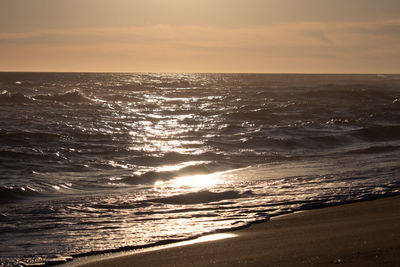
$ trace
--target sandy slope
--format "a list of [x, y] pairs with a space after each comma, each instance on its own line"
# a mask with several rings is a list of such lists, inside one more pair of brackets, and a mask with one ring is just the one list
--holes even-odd
[[139, 253], [111, 258], [96, 256], [81, 260], [71, 264], [81, 266], [226, 266], [326, 266], [338, 264], [342, 266], [400, 266], [400, 196], [302, 212], [274, 218], [265, 223], [256, 224], [246, 229], [235, 231], [236, 237], [213, 241], [156, 250], [144, 250]]

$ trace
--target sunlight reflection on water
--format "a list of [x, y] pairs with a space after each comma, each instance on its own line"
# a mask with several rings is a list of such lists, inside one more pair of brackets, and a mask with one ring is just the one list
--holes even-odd
[[219, 177], [220, 173], [211, 173], [213, 174], [192, 175], [188, 176], [184, 176], [173, 179], [169, 181], [157, 181], [154, 185], [155, 189], [161, 189], [165, 187], [180, 188], [184, 188], [188, 189], [188, 191], [205, 189], [213, 187], [218, 184], [224, 183]]
[[220, 233], [216, 234], [213, 234], [204, 236], [191, 240], [179, 242], [168, 245], [168, 247], [176, 247], [194, 244], [198, 243], [214, 241], [230, 238], [236, 237], [237, 235], [238, 234], [230, 233]]

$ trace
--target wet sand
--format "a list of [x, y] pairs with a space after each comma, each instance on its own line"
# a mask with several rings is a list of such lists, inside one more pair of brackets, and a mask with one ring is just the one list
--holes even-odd
[[187, 245], [178, 243], [171, 247], [149, 249], [117, 256], [112, 254], [103, 256], [94, 256], [76, 260], [66, 265], [84, 266], [171, 266], [326, 266], [339, 264], [345, 266], [400, 266], [400, 196], [387, 198], [307, 211], [276, 217], [265, 223], [255, 224], [248, 228], [231, 232], [235, 237], [206, 242], [199, 242]]

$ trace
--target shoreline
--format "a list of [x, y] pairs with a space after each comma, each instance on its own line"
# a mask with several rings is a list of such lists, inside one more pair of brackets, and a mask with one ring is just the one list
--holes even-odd
[[[139, 266], [147, 264], [153, 266], [185, 266], [189, 265], [200, 266], [320, 266], [343, 263], [352, 266], [400, 266], [400, 195], [371, 200], [361, 201], [335, 206], [308, 210], [272, 217], [269, 221], [251, 224], [249, 227], [205, 236], [199, 238], [142, 249], [80, 257], [60, 266], [72, 267], [111, 266]], [[208, 238], [214, 238], [211, 242]]]

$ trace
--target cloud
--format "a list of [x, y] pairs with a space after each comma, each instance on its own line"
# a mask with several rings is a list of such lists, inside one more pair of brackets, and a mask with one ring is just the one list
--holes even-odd
[[[93, 65], [104, 64], [104, 70], [154, 70], [154, 71], [272, 71], [272, 72], [338, 72], [341, 68], [348, 71], [365, 70], [374, 70], [371, 66], [369, 69], [367, 65], [374, 64], [376, 69], [396, 69], [400, 71], [400, 57], [396, 51], [400, 51], [400, 20], [360, 23], [360, 22], [303, 22], [304, 23], [270, 25], [270, 26], [238, 27], [238, 29], [204, 25], [203, 26], [181, 26], [173, 25], [142, 26], [143, 27], [86, 28], [65, 30], [49, 29], [35, 32], [7, 33], [7, 32], [0, 33], [0, 55], [8, 55], [10, 62], [0, 63], [0, 68], [7, 68], [7, 63], [10, 63], [13, 54], [14, 61], [31, 58], [37, 65], [53, 62], [49, 66], [58, 65], [54, 62], [54, 57], [65, 62], [75, 59], [75, 61], [81, 61], [77, 66], [82, 66], [82, 61], [88, 62], [86, 69]], [[72, 69], [75, 63], [69, 63]], [[112, 66], [113, 69], [107, 69], [107, 66]]]
[[0, 32], [0, 41], [14, 41], [21, 40], [25, 41], [41, 35], [39, 32]]
[[354, 37], [378, 35], [387, 39], [395, 39], [400, 38], [400, 20], [370, 23], [351, 22], [347, 23], [332, 22], [328, 23], [308, 22], [268, 26], [229, 28], [210, 26], [179, 26], [163, 25], [136, 27], [104, 28], [94, 28], [59, 30], [52, 29], [33, 32], [22, 32], [16, 33], [0, 32], [0, 41], [18, 44], [86, 44], [91, 43], [95, 44], [108, 43], [128, 43], [132, 44], [143, 43], [151, 44], [157, 42], [205, 46], [246, 46], [250, 45], [285, 44], [289, 45], [304, 44], [328, 44], [340, 39], [345, 40], [352, 36]]
[[356, 29], [366, 34], [369, 34], [382, 36], [388, 38], [399, 39], [400, 37], [400, 20], [392, 20], [390, 21], [386, 21], [379, 23], [372, 23], [365, 26], [361, 25]]

